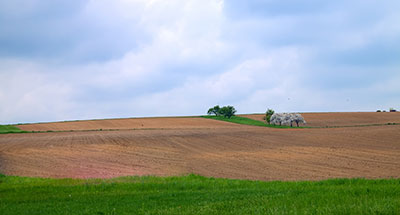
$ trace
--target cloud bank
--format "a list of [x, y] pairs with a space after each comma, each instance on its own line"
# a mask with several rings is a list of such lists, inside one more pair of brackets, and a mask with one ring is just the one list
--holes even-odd
[[199, 115], [215, 104], [235, 106], [240, 113], [263, 112], [268, 107], [280, 111], [370, 111], [400, 106], [400, 45], [400, 3], [396, 1], [345, 1], [325, 2], [309, 0], [299, 1], [273, 1], [173, 0], [169, 1], [153, 0], [109, 0], [65, 1], [51, 0], [6, 1], [0, 0], [0, 87], [0, 123], [13, 123], [98, 118], [187, 115]]

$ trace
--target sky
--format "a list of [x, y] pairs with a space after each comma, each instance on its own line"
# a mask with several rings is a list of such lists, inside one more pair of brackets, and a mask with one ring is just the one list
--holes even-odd
[[374, 111], [378, 109], [400, 108], [400, 0], [343, 0], [331, 1], [309, 0], [225, 0], [31, 0], [0, 0], [0, 124], [107, 118], [202, 115], [213, 105], [233, 105], [239, 113], [263, 113], [268, 108], [281, 112]]

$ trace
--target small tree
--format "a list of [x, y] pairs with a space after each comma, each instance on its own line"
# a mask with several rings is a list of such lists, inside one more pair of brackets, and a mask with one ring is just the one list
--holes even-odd
[[298, 128], [299, 127], [299, 123], [307, 124], [306, 123], [306, 122], [303, 117], [299, 114], [293, 114], [293, 120], [296, 124]]
[[220, 109], [220, 114], [224, 116], [225, 117], [230, 118], [235, 115], [236, 111], [234, 107], [232, 106], [225, 106]]
[[286, 125], [290, 125], [290, 127], [292, 127], [294, 122], [296, 123], [297, 127], [299, 127], [299, 123], [307, 124], [303, 117], [299, 114], [287, 113], [274, 113], [271, 117], [270, 122], [273, 124]]
[[283, 124], [286, 124], [291, 126], [289, 127], [293, 127], [292, 124], [294, 120], [293, 115], [289, 113], [284, 113], [283, 115], [284, 119], [283, 120]]
[[271, 123], [275, 125], [277, 124], [282, 125], [283, 119], [283, 114], [275, 113], [271, 116], [270, 120], [270, 124]]
[[265, 119], [268, 124], [270, 124], [271, 120], [271, 116], [274, 114], [274, 110], [270, 109], [267, 109]]
[[221, 109], [219, 105], [218, 105], [214, 106], [215, 107], [209, 109], [207, 113], [208, 115], [215, 114], [217, 116], [221, 115], [220, 114]]

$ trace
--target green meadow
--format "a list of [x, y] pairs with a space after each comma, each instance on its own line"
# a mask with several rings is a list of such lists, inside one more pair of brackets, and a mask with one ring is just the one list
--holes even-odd
[[400, 214], [400, 179], [373, 180], [361, 179], [335, 179], [320, 181], [304, 181], [294, 182], [272, 181], [271, 182], [210, 178], [194, 175], [175, 177], [155, 177], [151, 176], [139, 177], [124, 177], [109, 179], [52, 179], [9, 176], [0, 175], [0, 215], [17, 214], [41, 215], [50, 214]]
[[305, 128], [303, 127], [298, 127], [294, 126], [294, 127], [287, 126], [281, 125], [283, 126], [278, 125], [268, 124], [264, 122], [248, 118], [244, 117], [236, 116], [232, 116], [231, 118], [227, 118], [223, 116], [212, 116], [209, 115], [205, 116], [200, 116], [204, 118], [218, 120], [223, 121], [240, 124], [248, 125], [265, 127], [282, 128]]
[[10, 125], [0, 125], [0, 134], [11, 133], [27, 133], [27, 131], [24, 131], [14, 126]]

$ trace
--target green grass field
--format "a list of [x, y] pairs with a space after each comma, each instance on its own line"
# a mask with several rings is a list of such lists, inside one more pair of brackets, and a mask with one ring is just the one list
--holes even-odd
[[[219, 120], [234, 123], [242, 124], [246, 125], [259, 126], [265, 127], [282, 128], [298, 128], [296, 127], [274, 125], [272, 124], [267, 124], [261, 121], [255, 120], [249, 118], [236, 116], [232, 116], [231, 118], [227, 118], [222, 116], [212, 116], [209, 115], [205, 116], [200, 116], [204, 118]], [[305, 128], [303, 127], [298, 127], [300, 128]]]
[[24, 131], [14, 126], [10, 125], [0, 125], [0, 134], [11, 133], [27, 133], [27, 131]]
[[179, 177], [126, 177], [110, 179], [91, 179], [87, 180], [75, 179], [51, 179], [18, 177], [0, 175], [0, 214], [4, 215], [11, 214], [110, 214], [400, 214], [400, 179], [380, 180], [350, 179], [337, 179], [314, 182], [268, 182], [209, 178], [196, 175], [191, 175]]

